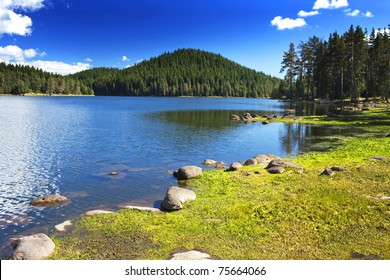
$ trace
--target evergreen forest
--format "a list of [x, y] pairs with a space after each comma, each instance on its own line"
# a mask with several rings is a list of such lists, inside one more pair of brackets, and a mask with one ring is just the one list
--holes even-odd
[[328, 40], [323, 40], [315, 36], [311, 37], [305, 42], [301, 42], [297, 47], [291, 42], [289, 48], [283, 55], [281, 73], [285, 73], [285, 78], [280, 84], [280, 94], [292, 99], [307, 100], [319, 99], [323, 100], [350, 99], [355, 102], [360, 98], [377, 98], [388, 101], [390, 88], [390, 28], [376, 30], [372, 29], [371, 34], [359, 27], [351, 26], [348, 31], [341, 35], [336, 32], [330, 35]]
[[193, 96], [206, 97], [210, 96], [233, 97], [276, 97], [278, 94], [280, 79], [256, 71], [242, 66], [219, 55], [195, 49], [180, 49], [171, 53], [165, 53], [160, 56], [124, 69], [110, 68], [94, 68], [71, 75], [63, 76], [52, 74], [26, 66], [0, 63], [0, 93], [11, 94], [39, 93], [50, 94], [78, 94], [112, 96]]

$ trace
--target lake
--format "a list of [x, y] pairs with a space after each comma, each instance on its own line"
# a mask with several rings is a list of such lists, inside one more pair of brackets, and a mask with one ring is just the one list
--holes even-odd
[[[168, 187], [178, 184], [168, 170], [175, 170], [184, 165], [199, 165], [206, 159], [214, 159], [229, 164], [234, 161], [243, 161], [258, 154], [271, 153], [284, 157], [292, 157], [300, 153], [313, 150], [324, 136], [350, 134], [352, 129], [276, 123], [265, 126], [260, 123], [245, 124], [228, 120], [231, 113], [240, 114], [245, 112], [281, 115], [290, 104], [266, 99], [176, 98], [132, 97], [18, 97], [2, 96], [0, 103], [0, 243], [12, 236], [40, 232], [50, 233], [54, 225], [93, 209], [118, 210], [118, 205], [126, 203], [145, 206], [158, 206]], [[70, 198], [70, 204], [53, 207], [34, 207], [29, 204], [32, 198], [50, 193], [60, 193]], [[322, 105], [310, 105], [292, 104], [298, 115], [327, 113], [328, 107]], [[108, 176], [111, 171], [119, 172], [118, 176]]]

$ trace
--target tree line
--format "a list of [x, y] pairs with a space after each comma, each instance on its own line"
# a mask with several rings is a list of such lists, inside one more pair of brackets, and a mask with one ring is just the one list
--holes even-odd
[[181, 49], [171, 53], [165, 53], [160, 56], [124, 69], [110, 68], [94, 68], [71, 75], [63, 76], [50, 73], [28, 66], [0, 63], [0, 94], [23, 94], [27, 93], [62, 94], [118, 96], [205, 96], [240, 97], [267, 97], [276, 96], [279, 87], [280, 79], [266, 75], [262, 73], [242, 66], [219, 55], [199, 50], [189, 49]]
[[266, 75], [233, 62], [219, 55], [195, 49], [180, 49], [171, 53], [165, 53], [160, 56], [122, 70], [111, 68], [97, 68], [77, 73], [74, 76], [92, 89], [96, 95], [162, 96], [192, 96], [253, 97], [269, 97], [277, 94], [280, 79]]
[[388, 102], [390, 89], [390, 24], [388, 29], [376, 30], [372, 29], [370, 34], [359, 26], [350, 26], [349, 30], [341, 35], [336, 32], [332, 33], [327, 41], [314, 36], [310, 37], [306, 42], [301, 42], [296, 49], [293, 43], [290, 43], [289, 50], [283, 53], [283, 59], [281, 65], [281, 73], [285, 73], [285, 78], [280, 84], [279, 93], [291, 99], [310, 100], [318, 99], [333, 100], [339, 99], [343, 100], [348, 98], [355, 102], [360, 98], [380, 98]]
[[78, 79], [74, 77], [58, 75], [46, 72], [45, 71], [28, 66], [13, 64], [0, 63], [0, 94], [10, 94], [19, 95], [29, 93], [58, 94], [92, 95], [93, 94], [93, 90]]

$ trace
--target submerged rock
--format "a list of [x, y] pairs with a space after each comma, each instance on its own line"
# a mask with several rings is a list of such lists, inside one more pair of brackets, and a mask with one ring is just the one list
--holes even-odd
[[271, 123], [270, 122], [266, 120], [262, 122], [263, 125], [267, 125]]
[[114, 171], [107, 174], [107, 175], [111, 176], [115, 176], [119, 174], [120, 173]]
[[41, 233], [30, 236], [27, 236], [19, 238], [12, 242], [13, 251], [11, 257], [12, 260], [42, 260], [47, 259], [54, 250], [55, 246], [54, 242], [46, 235]]
[[30, 204], [34, 206], [54, 206], [65, 203], [69, 200], [68, 199], [67, 197], [56, 194], [51, 194], [47, 195], [35, 198], [31, 200]]
[[186, 180], [200, 175], [201, 173], [202, 175], [202, 168], [195, 166], [185, 166], [178, 169], [178, 171], [173, 175], [179, 180]]
[[203, 161], [202, 164], [207, 166], [211, 166], [216, 164], [217, 162], [215, 160], [209, 159], [207, 159]]
[[168, 210], [179, 210], [183, 208], [183, 203], [187, 202], [188, 201], [192, 201], [196, 199], [196, 194], [191, 190], [186, 189], [178, 187], [170, 187], [167, 191], [167, 192], [163, 201], [161, 204], [161, 208]]
[[74, 224], [69, 220], [67, 220], [60, 224], [55, 225], [54, 229], [56, 230], [54, 231], [60, 232], [64, 232], [66, 231], [68, 227], [72, 226]]
[[84, 216], [92, 216], [106, 214], [111, 214], [115, 212], [104, 210], [92, 210], [90, 211], [89, 211], [85, 213], [84, 212]]

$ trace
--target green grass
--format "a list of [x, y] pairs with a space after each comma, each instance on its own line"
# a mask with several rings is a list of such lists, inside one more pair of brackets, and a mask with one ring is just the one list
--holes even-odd
[[[334, 150], [326, 153], [311, 153], [298, 156], [294, 161], [305, 167], [305, 173], [299, 174], [291, 169], [280, 175], [270, 175], [262, 167], [244, 167], [243, 171], [260, 171], [260, 173], [247, 176], [245, 172], [225, 172], [218, 170], [206, 171], [196, 180], [190, 180], [198, 199], [186, 204], [183, 210], [162, 214], [141, 213], [136, 211], [122, 210], [117, 213], [85, 218], [78, 221], [75, 231], [66, 236], [53, 236], [57, 247], [52, 259], [168, 259], [172, 251], [180, 249], [197, 249], [207, 252], [216, 258], [225, 259], [351, 259], [354, 251], [365, 255], [375, 255], [383, 259], [390, 259], [390, 200], [379, 200], [372, 197], [390, 196], [390, 161], [367, 161], [366, 157], [377, 156], [385, 156], [390, 159], [390, 138], [381, 138], [375, 137], [369, 136], [350, 137]], [[336, 173], [334, 177], [319, 176], [323, 168], [333, 166], [343, 166], [352, 172]], [[375, 112], [366, 115], [367, 123], [378, 118]], [[380, 112], [383, 121], [387, 121], [388, 113]], [[386, 133], [381, 126], [371, 126], [371, 128]]]

